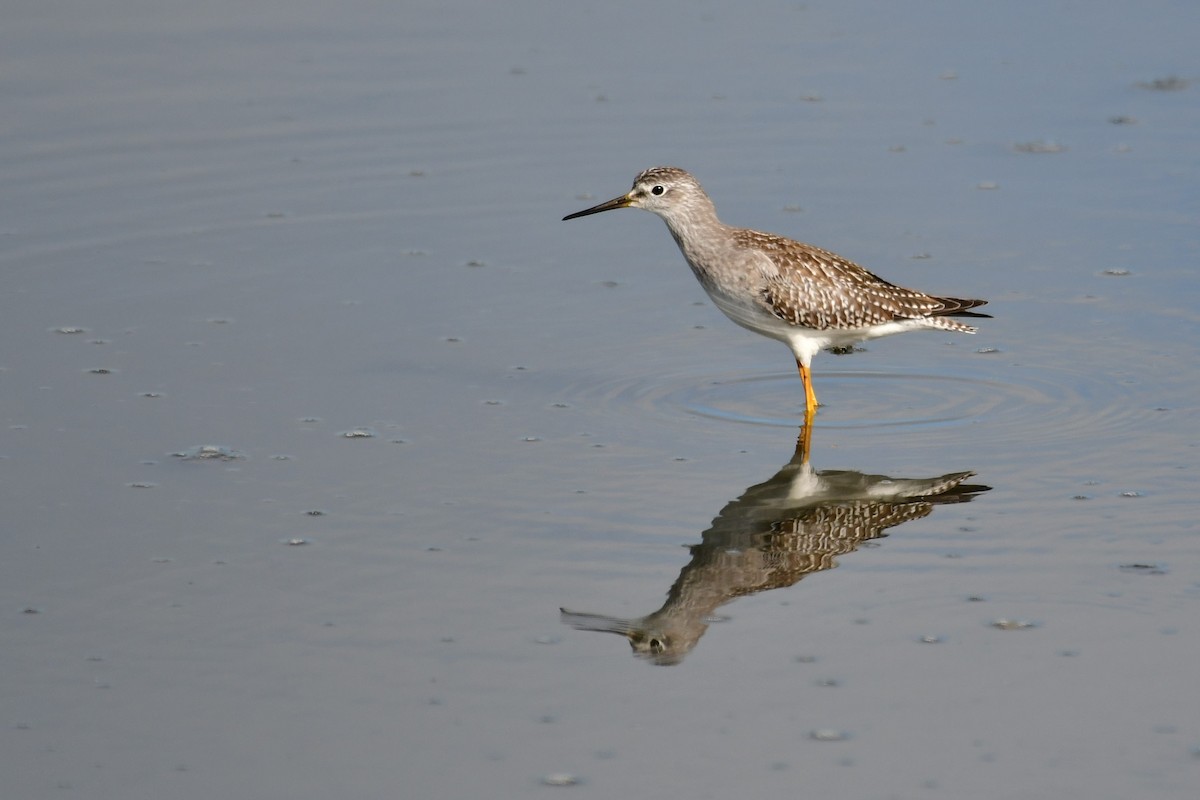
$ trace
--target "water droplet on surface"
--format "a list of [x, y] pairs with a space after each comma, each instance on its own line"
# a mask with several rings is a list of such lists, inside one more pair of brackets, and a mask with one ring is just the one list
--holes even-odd
[[375, 438], [378, 434], [374, 429], [365, 426], [361, 426], [339, 433], [340, 437], [349, 439], [368, 438]]
[[849, 737], [848, 732], [835, 729], [825, 728], [812, 730], [809, 737], [817, 741], [846, 741]]

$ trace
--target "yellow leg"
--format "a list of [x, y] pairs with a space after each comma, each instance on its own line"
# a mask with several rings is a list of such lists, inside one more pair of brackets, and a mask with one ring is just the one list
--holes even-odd
[[806, 419], [814, 413], [819, 405], [812, 384], [811, 369], [798, 359], [796, 360], [805, 393], [806, 409], [805, 408]]

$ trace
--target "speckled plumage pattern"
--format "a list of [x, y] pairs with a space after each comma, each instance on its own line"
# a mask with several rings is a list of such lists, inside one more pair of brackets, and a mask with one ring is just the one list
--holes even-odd
[[977, 329], [952, 318], [956, 316], [987, 317], [968, 310], [986, 304], [984, 300], [933, 296], [892, 284], [835, 253], [773, 234], [725, 225], [718, 218], [712, 201], [692, 175], [677, 167], [655, 167], [638, 174], [629, 193], [569, 216], [565, 220], [627, 206], [652, 211], [664, 220], [690, 267], [716, 306], [736, 323], [758, 333], [785, 342], [793, 352], [805, 386], [806, 410], [810, 415], [817, 405], [809, 374], [812, 356], [822, 348], [842, 348], [875, 338], [922, 328], [974, 333]]

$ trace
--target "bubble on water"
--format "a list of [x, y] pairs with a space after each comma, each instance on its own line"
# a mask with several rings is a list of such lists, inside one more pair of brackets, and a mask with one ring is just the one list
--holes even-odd
[[850, 738], [850, 734], [845, 731], [829, 728], [821, 728], [810, 731], [810, 738], [817, 741], [844, 741]]
[[1149, 575], [1159, 576], [1167, 574], [1167, 569], [1164, 565], [1143, 563], [1130, 563], [1119, 565], [1119, 571], [1132, 574]]
[[1015, 152], [1040, 154], [1065, 152], [1067, 147], [1052, 140], [1033, 140], [1028, 142], [1016, 143], [1011, 147]]
[[1001, 630], [1026, 630], [1038, 627], [1038, 623], [1029, 620], [1017, 619], [999, 618], [990, 623], [991, 627]]
[[582, 780], [579, 776], [566, 772], [556, 772], [544, 775], [540, 780], [543, 785], [550, 786], [573, 786], [582, 784]]
[[1162, 78], [1137, 83], [1136, 85], [1141, 88], [1153, 91], [1180, 91], [1187, 88], [1191, 83], [1187, 80], [1173, 75]]
[[226, 461], [241, 460], [245, 458], [244, 454], [232, 448], [220, 445], [198, 445], [170, 454], [174, 457], [184, 460], [203, 460]]

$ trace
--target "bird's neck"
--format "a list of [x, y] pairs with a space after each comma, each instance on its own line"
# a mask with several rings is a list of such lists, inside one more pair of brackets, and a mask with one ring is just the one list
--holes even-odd
[[710, 266], [720, 263], [729, 245], [729, 238], [726, 234], [727, 226], [720, 222], [711, 203], [686, 209], [686, 213], [662, 217], [685, 259], [707, 290], [714, 279], [710, 272]]

